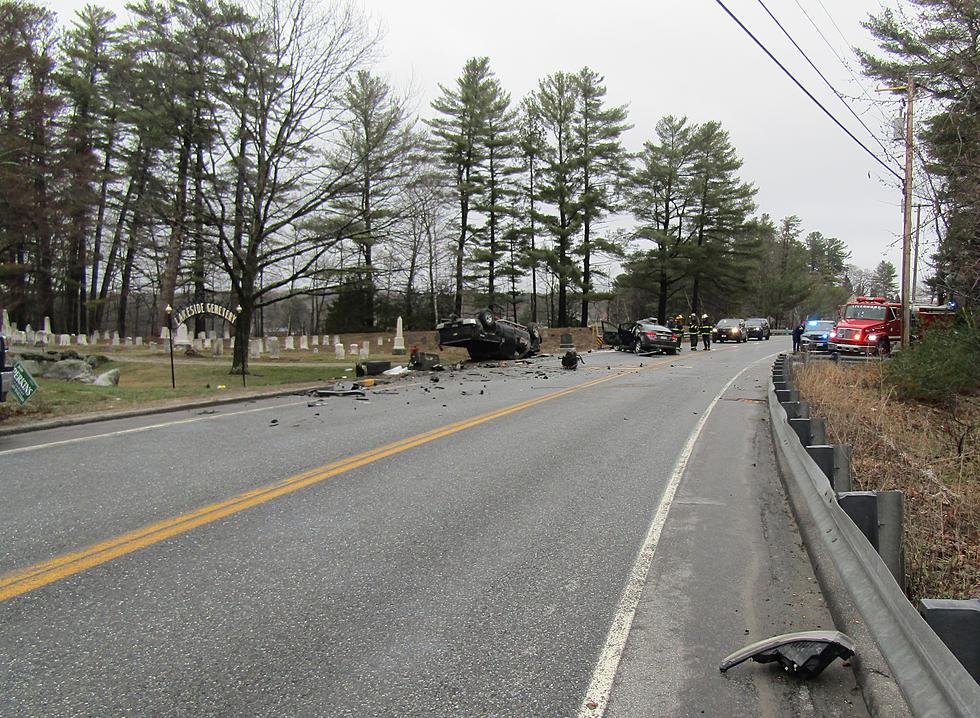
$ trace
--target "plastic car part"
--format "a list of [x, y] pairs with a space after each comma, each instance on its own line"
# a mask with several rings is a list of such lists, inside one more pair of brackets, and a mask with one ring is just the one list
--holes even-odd
[[811, 678], [820, 674], [834, 659], [839, 657], [845, 660], [854, 655], [855, 647], [851, 638], [845, 634], [838, 631], [829, 631], [819, 630], [783, 634], [762, 640], [744, 647], [725, 658], [719, 668], [723, 672], [749, 659], [762, 663], [778, 661], [786, 671], [803, 678]]

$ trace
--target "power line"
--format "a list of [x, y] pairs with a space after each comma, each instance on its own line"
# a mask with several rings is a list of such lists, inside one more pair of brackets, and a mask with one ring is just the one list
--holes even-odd
[[757, 0], [770, 17], [783, 33], [800, 53], [816, 73], [838, 98], [844, 106], [878, 144], [887, 157], [889, 151], [878, 137], [846, 101], [843, 96], [826, 77], [805, 52], [781, 23], [769, 9], [763, 0]]
[[[873, 106], [877, 106], [876, 102], [866, 87], [855, 73], [848, 62], [841, 55], [829, 40], [799, 0], [794, 0], [800, 10], [830, 50], [855, 82], [861, 89], [864, 95]], [[832, 16], [820, 0], [818, 0], [826, 15], [841, 37], [845, 44], [845, 46], [849, 46], [849, 42]], [[883, 120], [888, 121], [883, 112], [881, 114]]]
[[844, 132], [870, 156], [900, 181], [904, 181], [902, 175], [881, 159], [848, 129], [815, 97], [795, 77], [769, 50], [727, 7], [722, 0], [715, 1], [739, 26], [799, 88], [813, 102]]

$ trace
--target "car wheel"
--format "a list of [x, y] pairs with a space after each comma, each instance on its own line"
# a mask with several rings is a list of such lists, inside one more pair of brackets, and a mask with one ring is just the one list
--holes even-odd
[[642, 351], [642, 342], [638, 339], [635, 343], [633, 349], [634, 354], [635, 354], [639, 355]]
[[677, 348], [670, 348], [665, 350], [665, 352], [669, 355], [676, 355], [678, 351]]
[[877, 355], [883, 357], [890, 356], [891, 352], [890, 343], [890, 339], [886, 336], [879, 344], [877, 351]]

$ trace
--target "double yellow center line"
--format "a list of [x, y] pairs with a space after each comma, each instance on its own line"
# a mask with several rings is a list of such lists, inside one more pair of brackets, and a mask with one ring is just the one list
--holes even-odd
[[[226, 500], [208, 505], [193, 511], [155, 523], [79, 550], [0, 576], [0, 601], [4, 601], [161, 541], [336, 476], [447, 436], [576, 392], [638, 372], [639, 368], [631, 369], [577, 385], [412, 436], [293, 476], [272, 484], [243, 493]], [[675, 360], [667, 359], [647, 366], [652, 368]]]

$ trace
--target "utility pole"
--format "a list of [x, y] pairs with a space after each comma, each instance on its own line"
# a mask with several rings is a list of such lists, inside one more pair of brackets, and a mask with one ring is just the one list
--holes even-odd
[[914, 305], [917, 297], [917, 271], [919, 256], [919, 249], [921, 225], [921, 212], [923, 205], [916, 205], [916, 223], [914, 249], [912, 276], [911, 300]]
[[901, 345], [903, 349], [908, 348], [910, 341], [911, 308], [910, 304], [911, 248], [912, 216], [912, 179], [913, 157], [913, 99], [915, 87], [914, 77], [910, 77], [906, 88], [907, 92], [906, 125], [906, 146], [904, 191], [902, 277], [902, 310], [903, 316]]

